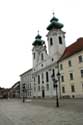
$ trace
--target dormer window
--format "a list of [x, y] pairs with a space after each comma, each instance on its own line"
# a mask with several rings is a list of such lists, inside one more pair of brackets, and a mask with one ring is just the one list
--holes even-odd
[[62, 44], [62, 38], [63, 37], [59, 36], [59, 44]]
[[50, 38], [50, 46], [54, 45], [53, 44], [53, 40], [54, 39]]

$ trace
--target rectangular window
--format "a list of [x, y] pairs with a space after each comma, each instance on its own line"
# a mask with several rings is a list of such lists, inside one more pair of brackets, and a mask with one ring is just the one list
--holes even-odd
[[69, 67], [71, 67], [72, 66], [71, 61], [70, 59], [68, 62]]
[[62, 74], [61, 78], [61, 81], [64, 82], [64, 76]]
[[74, 85], [71, 85], [71, 92], [75, 92], [75, 88]]
[[62, 89], [62, 93], [65, 93], [65, 87], [63, 85]]
[[77, 58], [79, 59], [79, 63], [83, 62], [82, 56], [81, 55]]
[[49, 81], [48, 72], [46, 72], [46, 82], [48, 82]]
[[80, 69], [81, 76], [83, 79], [83, 68], [81, 71]]
[[63, 70], [63, 66], [64, 65], [60, 64], [60, 70]]
[[70, 73], [70, 80], [73, 80], [73, 73]]
[[82, 84], [82, 93], [83, 91], [83, 82]]
[[40, 75], [38, 75], [38, 84], [40, 84]]

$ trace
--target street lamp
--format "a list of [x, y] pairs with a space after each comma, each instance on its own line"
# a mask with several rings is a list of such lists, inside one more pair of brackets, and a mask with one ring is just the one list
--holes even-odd
[[23, 85], [23, 104], [25, 101], [25, 82]]
[[53, 83], [53, 85], [56, 90], [56, 107], [59, 107], [59, 104], [58, 93], [57, 89], [58, 85], [57, 84], [58, 80], [56, 79], [55, 78], [54, 74], [53, 73], [51, 76]]
[[59, 84], [59, 95], [61, 99], [61, 90], [60, 79], [60, 74], [58, 70], [57, 76]]

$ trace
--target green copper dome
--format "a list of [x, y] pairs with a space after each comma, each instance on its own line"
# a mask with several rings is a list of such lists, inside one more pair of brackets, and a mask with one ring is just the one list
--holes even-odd
[[47, 30], [58, 29], [64, 28], [63, 27], [64, 25], [58, 22], [58, 17], [57, 19], [54, 15], [53, 17], [50, 21], [50, 23], [47, 28]]
[[35, 40], [32, 45], [35, 46], [42, 46], [45, 42], [42, 40], [41, 39], [42, 37], [38, 34], [35, 38]]

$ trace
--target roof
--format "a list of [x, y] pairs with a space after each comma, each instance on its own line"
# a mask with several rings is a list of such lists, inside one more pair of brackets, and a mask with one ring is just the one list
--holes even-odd
[[50, 23], [47, 28], [47, 30], [58, 29], [59, 29], [63, 28], [63, 24], [58, 22], [58, 17], [57, 19], [54, 15], [53, 17], [50, 21]]
[[83, 37], [82, 37], [78, 39], [76, 39], [78, 40], [69, 46], [67, 47], [66, 48], [63, 54], [59, 60], [60, 61], [61, 61], [79, 52], [82, 50], [83, 50]]
[[24, 75], [32, 71], [32, 68], [28, 70], [21, 74], [20, 76]]
[[20, 85], [20, 81], [19, 81], [15, 83], [11, 88], [15, 88]]
[[35, 37], [35, 41], [31, 44], [34, 46], [42, 46], [45, 42], [40, 38], [42, 38], [39, 34]]

